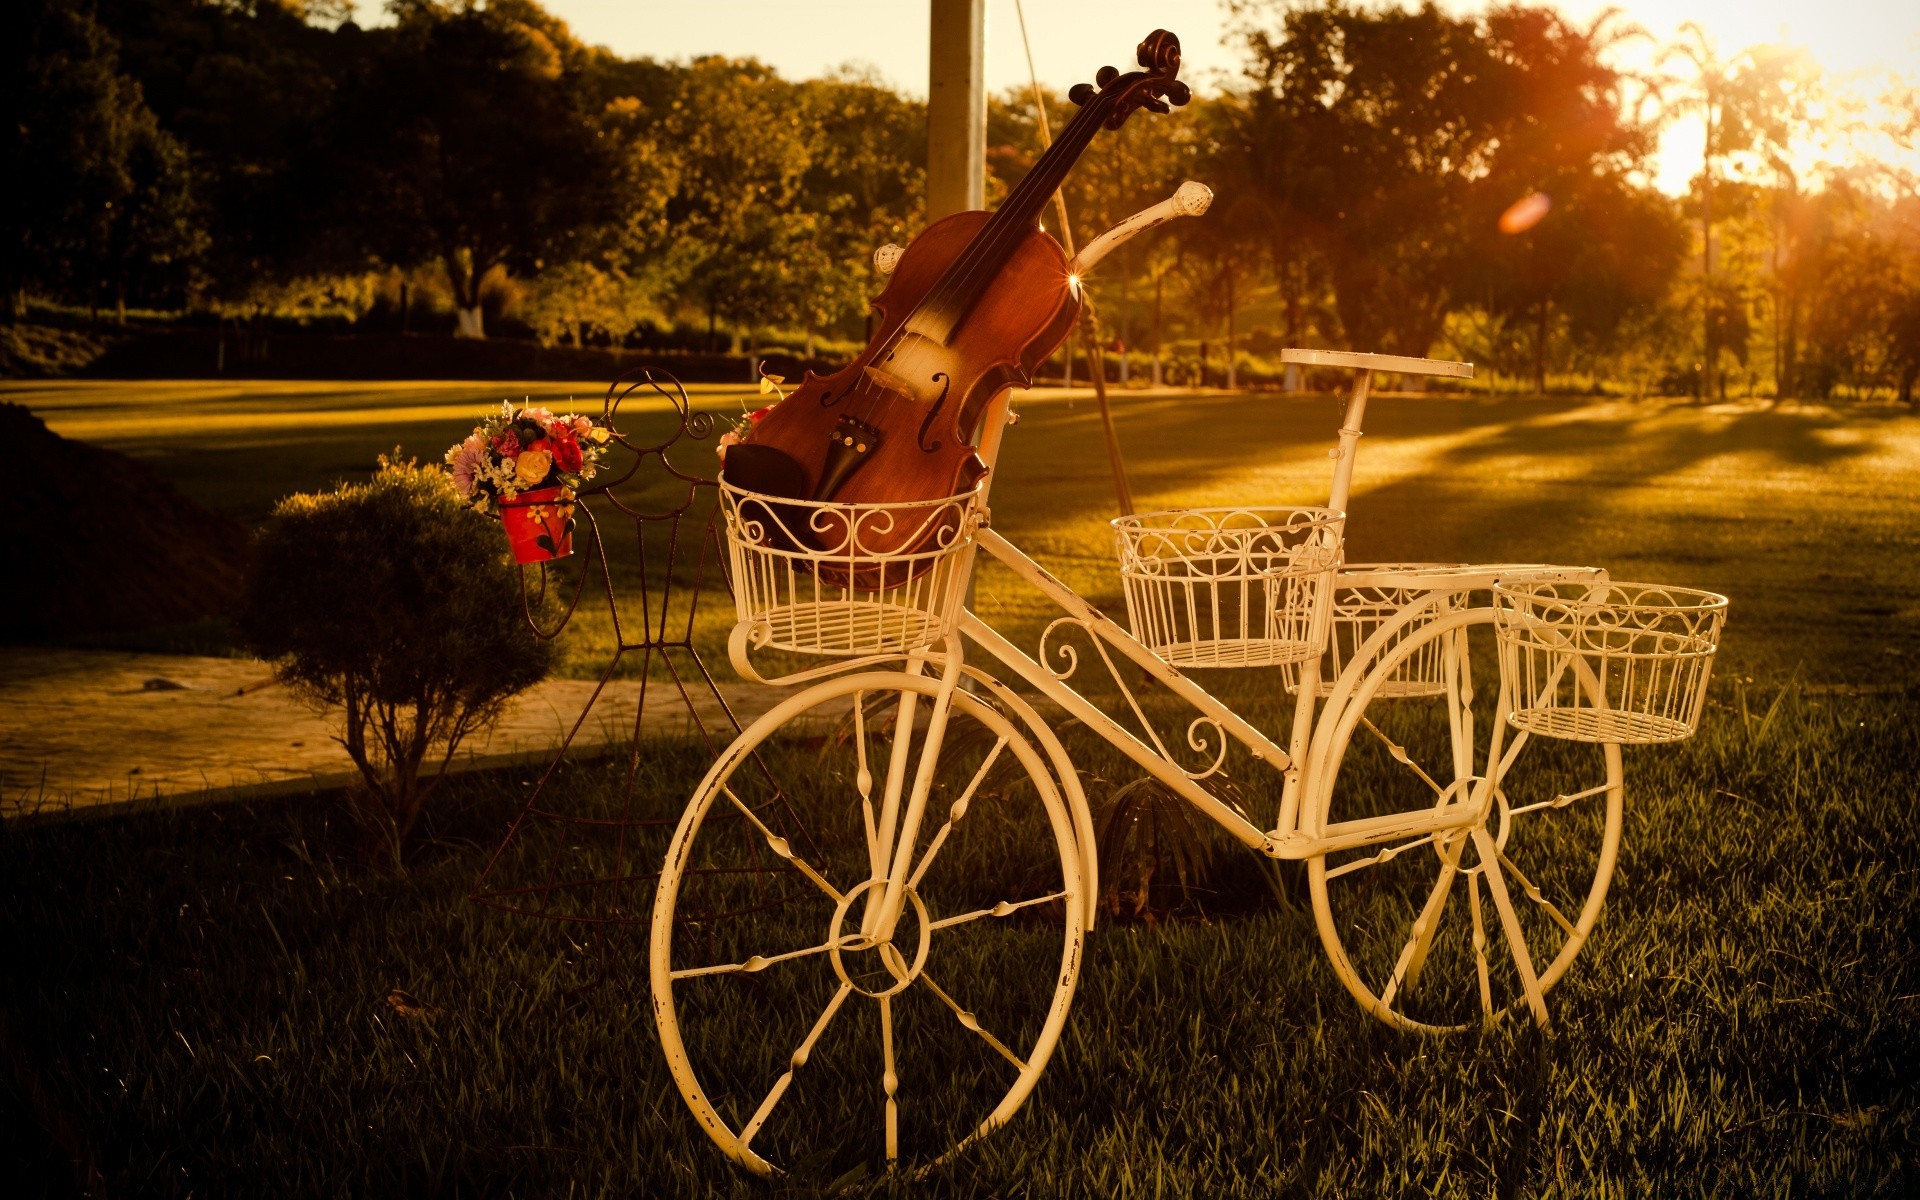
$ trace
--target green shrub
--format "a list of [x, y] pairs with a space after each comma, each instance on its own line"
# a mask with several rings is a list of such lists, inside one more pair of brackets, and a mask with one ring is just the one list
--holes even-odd
[[348, 811], [373, 850], [398, 865], [407, 839], [444, 773], [423, 779], [423, 764], [434, 754], [443, 769], [466, 738], [490, 728], [513, 695], [539, 681], [552, 664], [552, 645], [533, 636], [523, 617], [516, 570], [506, 561], [498, 527], [460, 503], [441, 470], [383, 460], [372, 481], [284, 499], [258, 538], [240, 623], [251, 650], [273, 663], [277, 678], [310, 704], [341, 719], [339, 739], [359, 771], [361, 784], [349, 790]]

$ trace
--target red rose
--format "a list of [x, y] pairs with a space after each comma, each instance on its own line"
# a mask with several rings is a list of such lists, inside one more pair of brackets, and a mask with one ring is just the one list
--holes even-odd
[[748, 419], [756, 424], [766, 417], [772, 410], [771, 406], [758, 409], [748, 414]]
[[560, 434], [556, 432], [548, 438], [548, 447], [552, 452], [555, 466], [561, 471], [571, 474], [579, 471], [584, 463], [583, 452], [577, 440], [570, 434]]

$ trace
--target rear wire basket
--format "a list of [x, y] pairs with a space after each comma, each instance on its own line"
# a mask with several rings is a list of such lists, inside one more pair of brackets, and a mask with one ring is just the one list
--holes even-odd
[[1517, 582], [1497, 584], [1493, 594], [1503, 684], [1509, 699], [1508, 722], [1517, 729], [1572, 741], [1647, 744], [1681, 741], [1697, 731], [1727, 606], [1726, 596], [1692, 589], [1620, 582]]
[[1131, 515], [1113, 521], [1132, 635], [1170, 664], [1181, 667], [1249, 667], [1296, 663], [1320, 654], [1328, 636], [1333, 576], [1341, 555], [1344, 513], [1326, 508], [1200, 508]]
[[[1358, 568], [1343, 568], [1335, 578], [1330, 631], [1315, 693], [1324, 697], [1370, 637], [1412, 605], [1433, 597], [1443, 587], [1346, 582], [1349, 572], [1376, 574], [1382, 569], [1380, 564], [1366, 564]], [[1444, 639], [1429, 639], [1399, 662], [1376, 689], [1376, 698], [1409, 698], [1441, 696], [1448, 693]], [[1464, 606], [1464, 596], [1450, 595], [1431, 599], [1422, 616], [1405, 624], [1380, 647], [1374, 658], [1383, 658], [1401, 642], [1417, 636], [1431, 623]], [[1284, 677], [1288, 691], [1295, 691], [1303, 666], [1288, 666]]]

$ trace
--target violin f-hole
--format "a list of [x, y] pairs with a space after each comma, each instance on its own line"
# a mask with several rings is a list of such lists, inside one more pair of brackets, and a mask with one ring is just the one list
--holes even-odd
[[951, 378], [948, 372], [936, 372], [931, 377], [932, 381], [941, 383], [941, 391], [929, 409], [917, 435], [917, 441], [920, 449], [924, 452], [931, 453], [939, 450], [944, 443], [936, 439], [929, 445], [927, 438], [934, 421], [942, 409], [951, 387]]

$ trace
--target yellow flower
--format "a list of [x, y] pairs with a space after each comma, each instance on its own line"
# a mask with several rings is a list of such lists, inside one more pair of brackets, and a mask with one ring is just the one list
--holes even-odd
[[542, 450], [525, 450], [518, 456], [515, 471], [518, 482], [524, 487], [532, 487], [544, 480], [551, 467], [552, 457], [549, 452]]
[[590, 430], [588, 435], [590, 440], [596, 443], [605, 443], [609, 437], [608, 431], [604, 428], [596, 426]]

